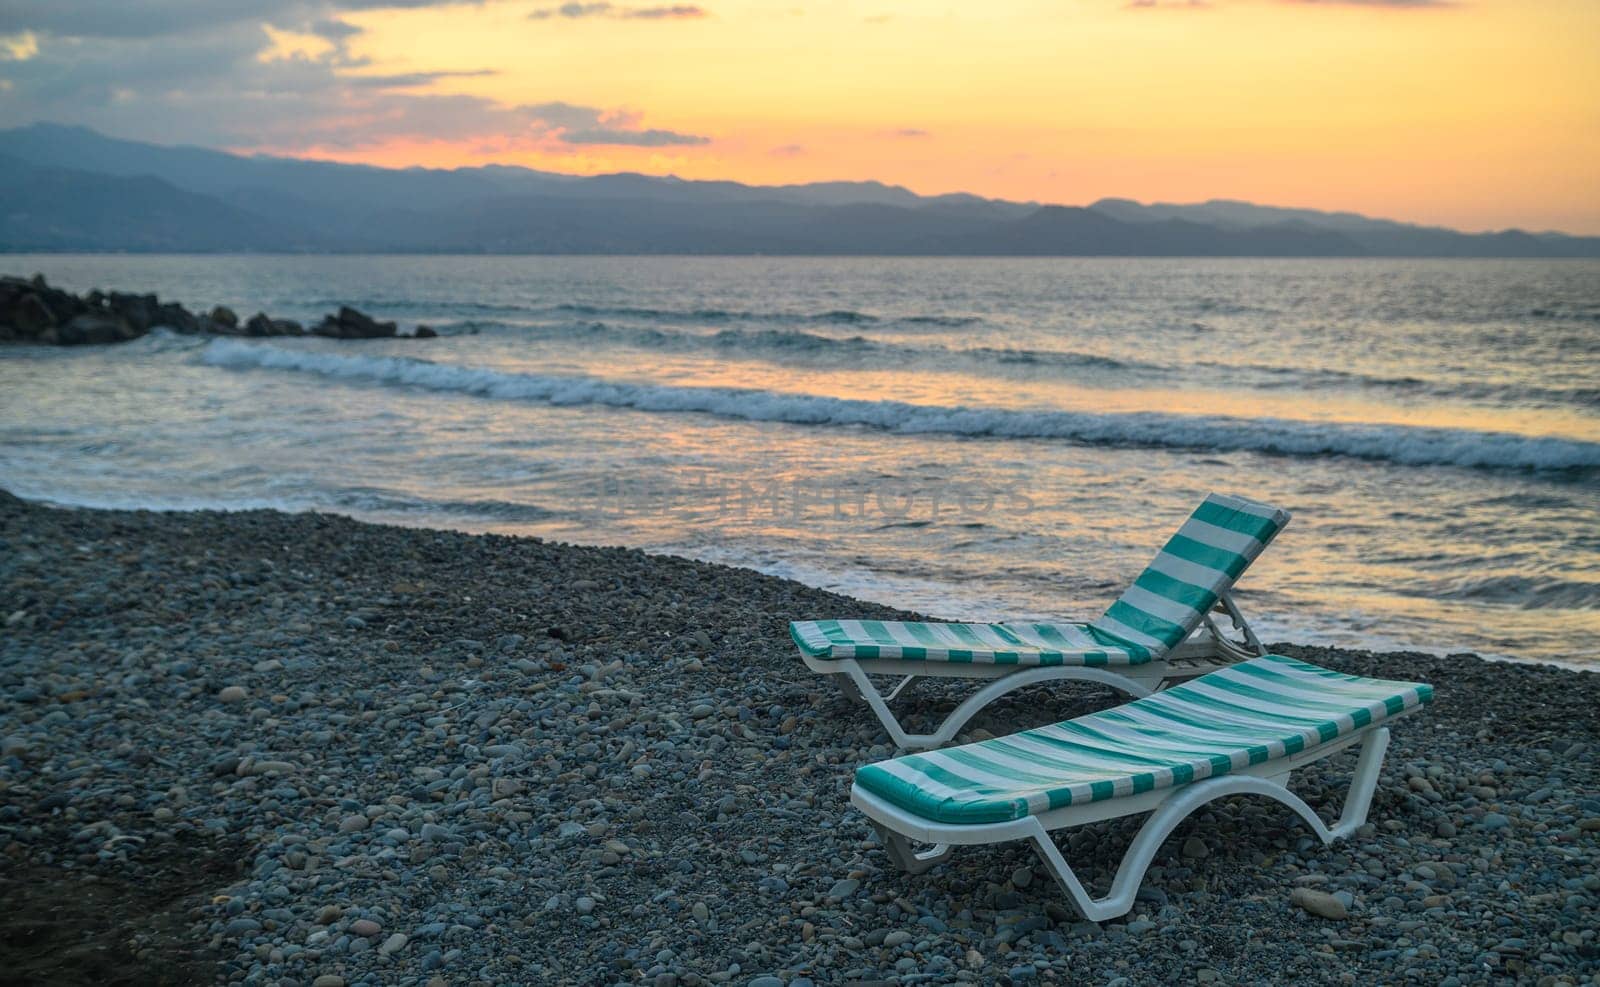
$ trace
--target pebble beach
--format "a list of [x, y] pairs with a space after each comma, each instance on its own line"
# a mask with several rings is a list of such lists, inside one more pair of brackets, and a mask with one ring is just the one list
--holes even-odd
[[[1273, 644], [1273, 650], [1348, 672], [1433, 683], [1436, 702], [1397, 723], [1368, 825], [1352, 840], [1324, 847], [1279, 804], [1237, 799], [1211, 804], [1168, 839], [1130, 915], [1099, 925], [1078, 920], [1025, 845], [967, 849], [920, 877], [897, 873], [847, 794], [856, 767], [894, 754], [873, 716], [801, 665], [785, 632], [791, 618], [906, 615], [752, 571], [627, 550], [369, 524], [338, 516], [270, 511], [171, 513], [50, 508], [0, 494], [0, 892], [8, 904], [0, 937], [0, 982], [303, 985], [629, 984], [794, 986], [833, 983], [1600, 984], [1600, 674], [1555, 666]], [[1105, 688], [1058, 686], [1026, 690], [986, 709], [962, 740], [996, 735], [1093, 711], [1121, 700]], [[1074, 829], [1058, 841], [1082, 877], [1103, 891], [1138, 819]], [[1332, 817], [1355, 758], [1346, 751], [1297, 776], [1296, 791]], [[922, 683], [910, 699], [934, 715], [957, 693]]]

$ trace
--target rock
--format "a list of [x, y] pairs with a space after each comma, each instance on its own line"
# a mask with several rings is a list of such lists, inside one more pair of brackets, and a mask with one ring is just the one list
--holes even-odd
[[1012, 874], [1010, 878], [1012, 884], [1019, 889], [1027, 887], [1031, 882], [1033, 878], [1033, 873], [1031, 868], [1025, 867], [1019, 867]]
[[341, 976], [332, 974], [324, 974], [315, 978], [313, 982], [313, 987], [345, 987], [346, 980]]
[[1201, 859], [1207, 857], [1209, 853], [1209, 847], [1198, 837], [1190, 837], [1185, 842], [1182, 849], [1182, 857], [1190, 859]]
[[335, 338], [351, 339], [393, 337], [397, 328], [394, 322], [380, 322], [354, 308], [342, 305], [336, 314], [327, 316], [312, 331], [317, 335]]
[[125, 321], [134, 333], [141, 335], [158, 325], [161, 307], [156, 295], [152, 294], [141, 295], [112, 291], [107, 298], [107, 306]]
[[342, 819], [339, 825], [339, 832], [344, 833], [349, 833], [363, 831], [369, 827], [370, 821], [367, 816], [359, 814], [352, 814]]
[[841, 879], [832, 886], [827, 893], [827, 897], [843, 900], [855, 894], [860, 885], [859, 879]]
[[435, 338], [439, 335], [435, 330], [426, 325], [418, 325], [414, 332], [414, 337], [419, 339], [430, 338]]
[[379, 923], [369, 919], [358, 919], [350, 924], [349, 928], [350, 934], [366, 938], [373, 938], [380, 934], [382, 929]]
[[408, 942], [408, 937], [402, 933], [396, 932], [389, 936], [379, 948], [380, 955], [389, 956], [404, 949]]
[[249, 695], [248, 690], [242, 686], [235, 685], [224, 688], [218, 692], [217, 699], [221, 702], [227, 704], [235, 704], [245, 701]]
[[1333, 920], [1342, 920], [1348, 917], [1348, 910], [1343, 902], [1332, 894], [1305, 887], [1294, 888], [1290, 901], [1312, 915]]
[[273, 336], [300, 335], [304, 333], [300, 324], [296, 321], [284, 319], [272, 319], [263, 312], [259, 312], [248, 320], [245, 326], [246, 335], [262, 337]]
[[25, 338], [35, 336], [56, 325], [56, 316], [51, 311], [46, 303], [35, 294], [29, 293], [22, 296], [12, 308], [1, 320], [16, 328]]
[[911, 934], [903, 930], [895, 930], [888, 933], [883, 940], [883, 946], [890, 948], [895, 948], [910, 942], [913, 938]]
[[575, 909], [581, 915], [589, 915], [596, 909], [596, 901], [591, 897], [585, 896], [581, 896], [575, 900]]
[[76, 316], [56, 330], [57, 341], [62, 345], [89, 345], [115, 343], [134, 338], [138, 335], [119, 317], [109, 314], [88, 313]]
[[337, 905], [328, 905], [320, 909], [316, 918], [316, 923], [320, 925], [328, 925], [338, 920], [342, 915], [342, 908]]
[[229, 307], [218, 305], [212, 309], [209, 317], [212, 322], [226, 330], [233, 330], [238, 328], [239, 324], [237, 315]]

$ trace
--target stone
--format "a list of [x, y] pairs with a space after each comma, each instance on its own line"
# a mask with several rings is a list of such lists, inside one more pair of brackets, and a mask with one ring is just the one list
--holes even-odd
[[345, 987], [346, 980], [341, 976], [332, 974], [324, 974], [315, 978], [313, 982], [313, 987]]
[[351, 934], [365, 938], [375, 937], [381, 933], [382, 929], [379, 923], [369, 919], [358, 919], [350, 924], [349, 930]]
[[74, 317], [56, 329], [56, 340], [62, 345], [88, 345], [116, 343], [138, 336], [120, 317], [108, 314], [86, 313]]
[[217, 697], [220, 702], [227, 704], [234, 704], [242, 702], [248, 698], [249, 694], [245, 687], [235, 685], [224, 688], [218, 692]]
[[369, 827], [370, 821], [367, 816], [360, 814], [352, 814], [343, 818], [339, 825], [339, 832], [344, 833], [350, 833], [364, 831]]
[[408, 937], [402, 933], [397, 932], [390, 935], [379, 948], [380, 955], [388, 956], [403, 950], [408, 942]]
[[1028, 887], [1033, 879], [1033, 873], [1030, 867], [1018, 867], [1011, 875], [1010, 879], [1012, 884], [1019, 889]]
[[439, 335], [436, 330], [427, 325], [418, 325], [414, 331], [414, 338], [425, 339], [435, 338]]
[[913, 938], [911, 934], [903, 930], [895, 930], [888, 933], [884, 938], [883, 945], [888, 948], [895, 948], [910, 942]]
[[1203, 840], [1198, 837], [1190, 837], [1185, 842], [1182, 849], [1182, 856], [1189, 859], [1201, 859], [1209, 856], [1209, 849]]
[[1307, 887], [1297, 887], [1291, 894], [1291, 903], [1316, 916], [1333, 920], [1342, 920], [1348, 917], [1348, 909], [1340, 899], [1331, 894]]
[[213, 308], [209, 316], [212, 322], [228, 330], [238, 329], [239, 322], [236, 313], [226, 306], [217, 305]]

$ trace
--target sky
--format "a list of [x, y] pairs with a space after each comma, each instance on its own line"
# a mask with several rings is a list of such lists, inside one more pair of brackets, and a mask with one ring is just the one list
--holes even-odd
[[449, 0], [0, 0], [0, 127], [42, 120], [87, 125], [118, 137], [395, 166], [505, 163], [570, 173], [633, 171], [764, 184], [872, 178], [927, 194], [956, 191], [1027, 201], [1082, 204], [1107, 196], [1179, 203], [1218, 197], [1355, 212], [1474, 230], [1514, 227], [1600, 234], [1600, 0], [875, 0], [861, 2]]

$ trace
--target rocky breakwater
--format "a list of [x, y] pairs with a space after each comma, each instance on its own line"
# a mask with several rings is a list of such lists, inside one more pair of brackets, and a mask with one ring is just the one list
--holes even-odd
[[[155, 294], [92, 291], [82, 296], [49, 285], [41, 274], [30, 279], [0, 275], [0, 343], [10, 342], [55, 345], [107, 344], [134, 340], [160, 327], [179, 333], [253, 337], [310, 335], [346, 339], [368, 339], [400, 336], [395, 321], [380, 321], [347, 305], [308, 328], [295, 320], [272, 318], [262, 311], [242, 322], [232, 309], [218, 305], [206, 313], [194, 313], [175, 301], [163, 303]], [[431, 338], [438, 335], [427, 326], [417, 326], [413, 338]]]

